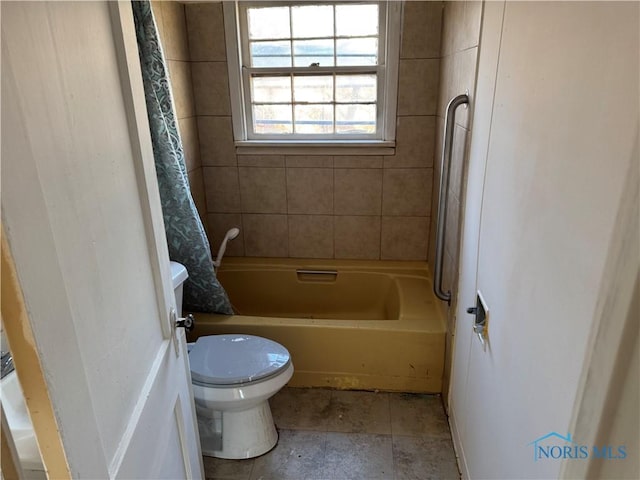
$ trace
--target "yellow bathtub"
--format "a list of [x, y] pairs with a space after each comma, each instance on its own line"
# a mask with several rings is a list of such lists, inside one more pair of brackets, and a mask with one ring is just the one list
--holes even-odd
[[196, 329], [188, 336], [191, 341], [202, 335], [239, 333], [259, 335], [279, 342], [291, 352], [295, 370], [290, 386], [434, 393], [441, 392], [445, 342], [445, 323], [436, 306], [426, 262], [401, 262], [236, 258], [226, 258], [218, 273], [218, 278], [226, 289], [237, 314], [233, 316], [196, 313]]

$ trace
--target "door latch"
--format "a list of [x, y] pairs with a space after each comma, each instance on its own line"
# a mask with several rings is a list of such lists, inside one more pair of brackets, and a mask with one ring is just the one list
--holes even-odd
[[478, 337], [483, 347], [483, 351], [486, 347], [486, 337], [488, 322], [487, 324], [489, 310], [480, 291], [477, 291], [476, 306], [467, 308], [466, 311], [467, 313], [475, 316], [473, 327], [473, 331]]
[[185, 328], [185, 330], [189, 332], [193, 330], [195, 326], [195, 319], [193, 315], [189, 313], [186, 317], [177, 319], [175, 322], [175, 328]]

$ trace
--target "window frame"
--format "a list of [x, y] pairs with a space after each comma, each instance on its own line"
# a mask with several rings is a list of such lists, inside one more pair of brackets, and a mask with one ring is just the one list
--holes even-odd
[[[309, 148], [326, 147], [324, 153], [391, 154], [395, 145], [397, 95], [402, 2], [380, 0], [376, 1], [340, 0], [314, 2], [296, 0], [292, 1], [271, 1], [223, 2], [232, 120], [235, 143], [239, 153], [255, 153], [266, 147], [287, 150], [295, 149], [301, 152]], [[242, 58], [248, 58], [247, 8], [273, 6], [308, 5], [313, 3], [322, 4], [377, 3], [379, 7], [378, 64], [369, 66], [299, 67], [271, 68], [242, 66]], [[251, 74], [256, 71], [265, 72], [282, 72], [284, 69], [290, 74], [310, 74], [332, 72], [375, 72], [377, 79], [376, 122], [377, 134], [354, 135], [348, 134], [307, 134], [273, 135], [255, 134], [252, 130], [251, 98], [249, 92]], [[368, 151], [354, 152], [354, 148]], [[370, 150], [377, 147], [377, 151]]]

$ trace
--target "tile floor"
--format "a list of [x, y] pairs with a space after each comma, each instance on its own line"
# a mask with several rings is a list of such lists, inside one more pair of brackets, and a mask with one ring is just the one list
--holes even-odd
[[425, 395], [313, 389], [285, 388], [270, 400], [274, 420], [280, 434], [278, 445], [270, 452], [258, 458], [247, 460], [224, 460], [204, 457], [205, 475], [207, 479], [261, 480], [332, 480], [355, 479], [362, 480], [385, 479], [460, 479], [446, 416], [439, 395]]

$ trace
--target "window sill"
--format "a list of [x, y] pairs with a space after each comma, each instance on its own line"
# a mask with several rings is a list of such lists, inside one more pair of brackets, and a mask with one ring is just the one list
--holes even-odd
[[378, 156], [385, 155], [393, 155], [395, 152], [395, 141], [359, 141], [325, 142], [291, 141], [286, 142], [278, 141], [249, 141], [235, 141], [236, 153], [240, 155], [332, 155], [336, 156], [349, 155], [374, 155]]

